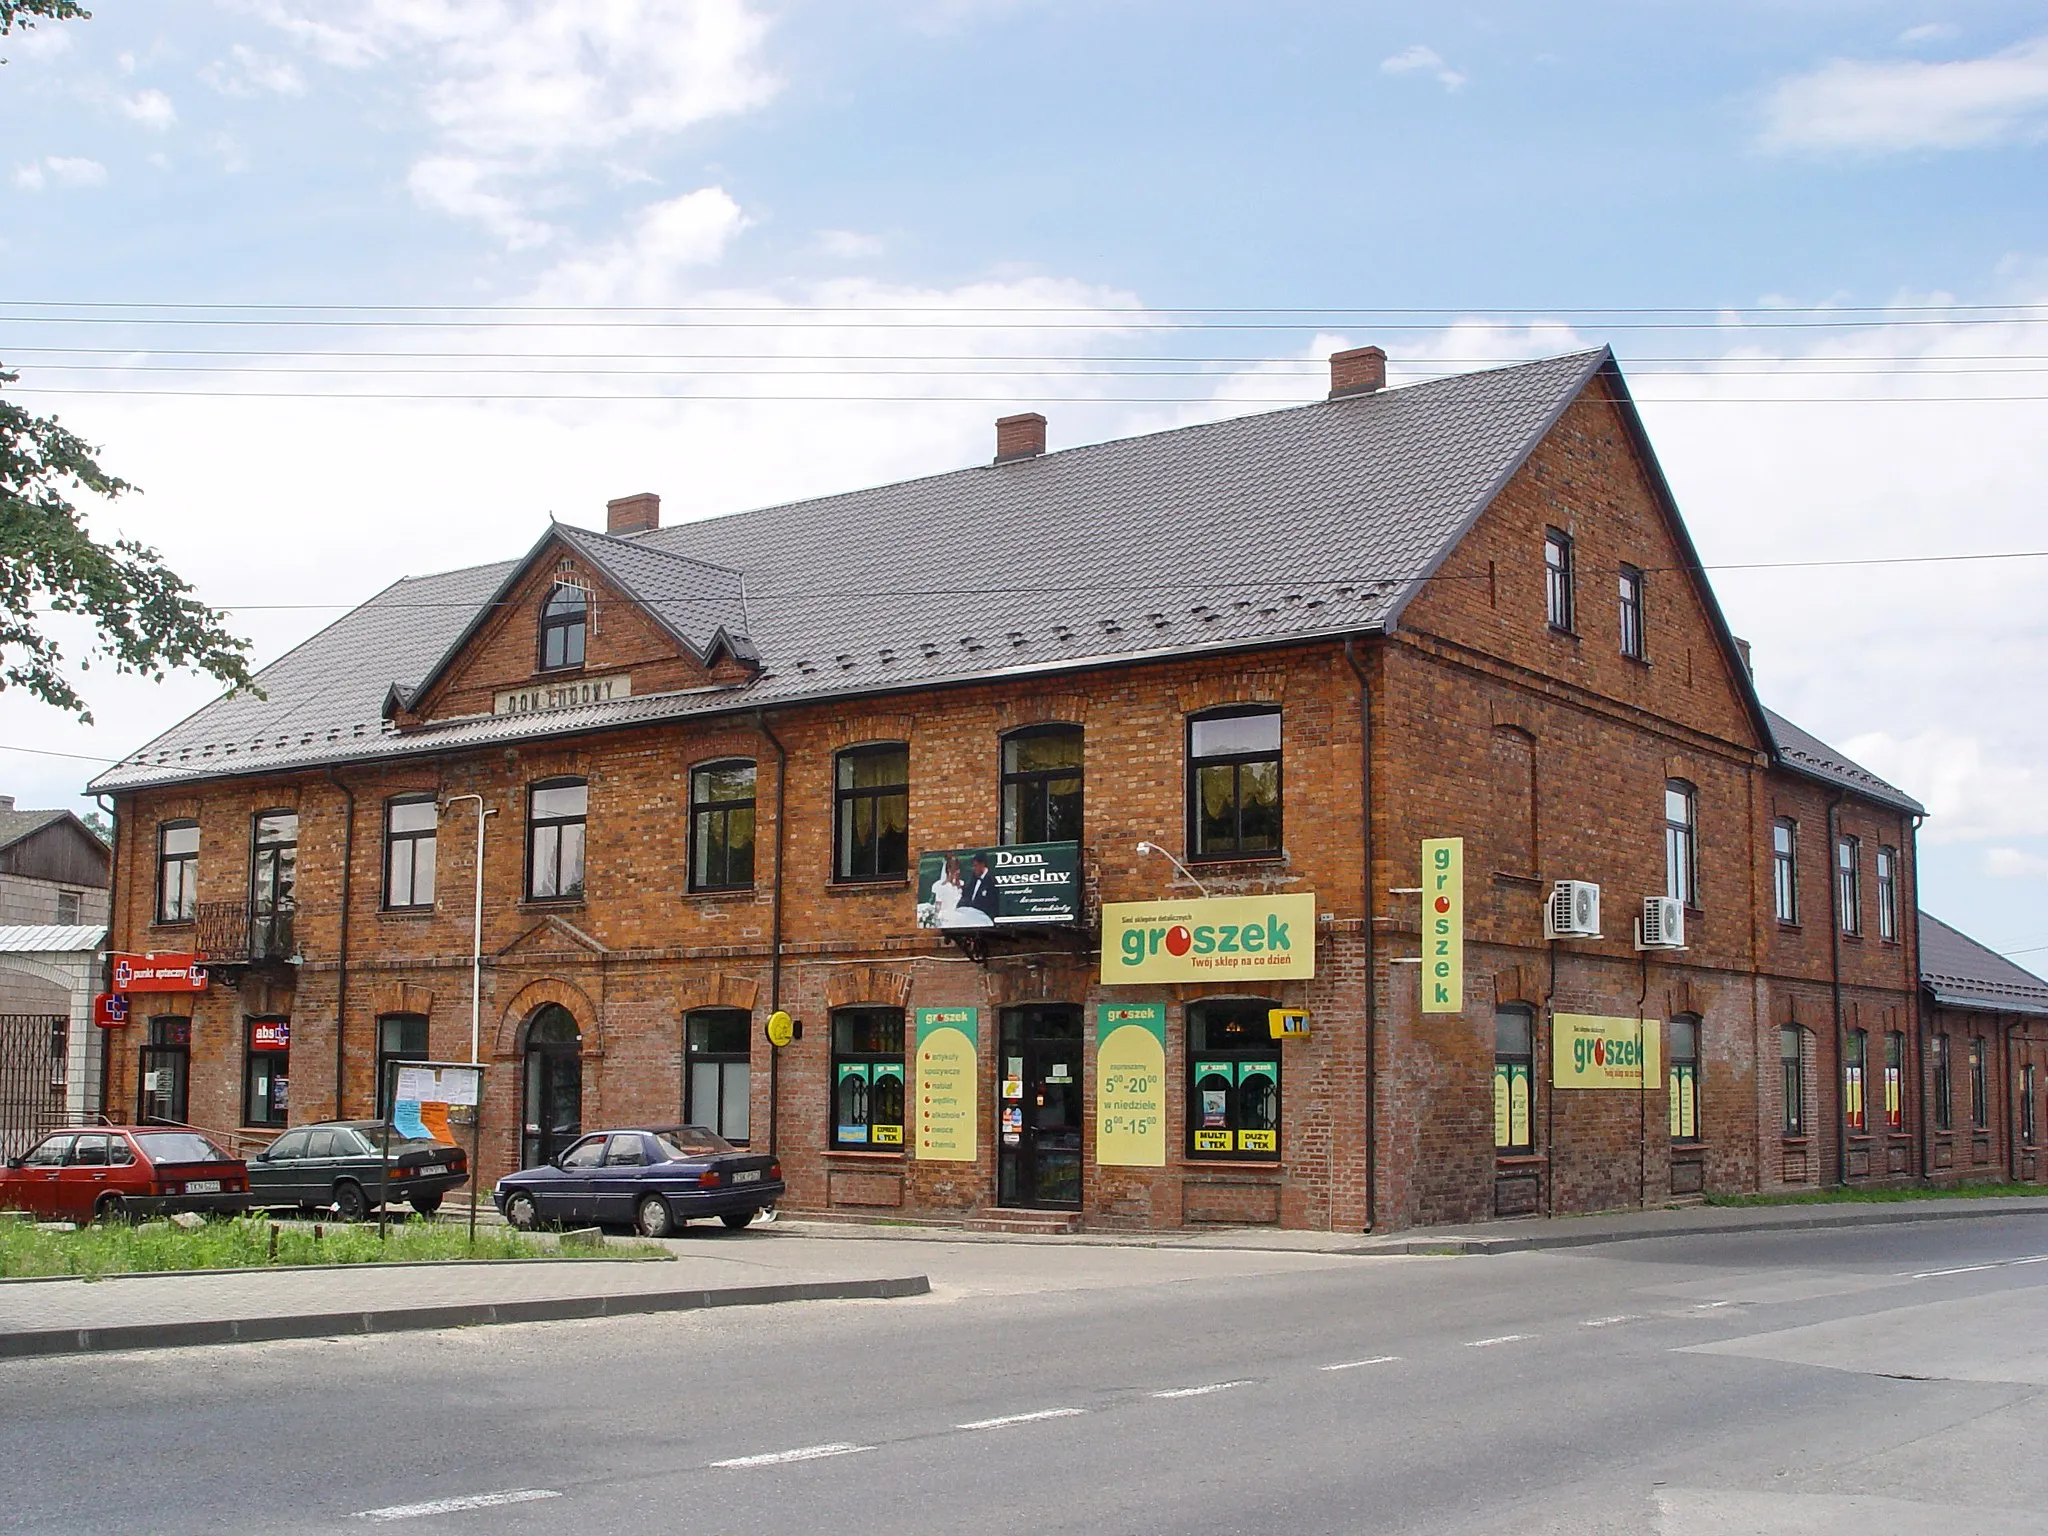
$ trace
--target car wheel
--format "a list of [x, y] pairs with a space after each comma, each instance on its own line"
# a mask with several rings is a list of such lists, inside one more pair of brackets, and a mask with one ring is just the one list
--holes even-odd
[[727, 1228], [733, 1230], [741, 1230], [749, 1226], [757, 1213], [753, 1211], [728, 1212], [720, 1218]]
[[650, 1194], [639, 1200], [636, 1209], [636, 1228], [641, 1235], [650, 1238], [662, 1238], [670, 1235], [676, 1225], [666, 1200], [658, 1194]]
[[423, 1217], [432, 1217], [442, 1207], [443, 1195], [440, 1191], [412, 1196], [409, 1202], [416, 1213]]
[[531, 1231], [538, 1227], [540, 1221], [536, 1203], [531, 1195], [524, 1191], [516, 1191], [508, 1197], [504, 1209], [505, 1218], [510, 1225], [522, 1231]]
[[369, 1205], [362, 1188], [353, 1181], [344, 1180], [337, 1183], [333, 1192], [333, 1204], [341, 1220], [348, 1222], [359, 1222], [368, 1215]]
[[125, 1201], [121, 1195], [110, 1193], [100, 1196], [94, 1207], [94, 1220], [101, 1222], [113, 1222], [127, 1220]]

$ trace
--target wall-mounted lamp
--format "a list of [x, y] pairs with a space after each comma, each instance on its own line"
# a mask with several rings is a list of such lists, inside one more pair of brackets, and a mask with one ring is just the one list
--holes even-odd
[[1158, 854], [1168, 859], [1179, 873], [1197, 888], [1205, 899], [1210, 895], [1201, 881], [1195, 877], [1179, 859], [1166, 849], [1149, 841], [1140, 841], [1136, 846], [1136, 852], [1142, 855], [1149, 854]]

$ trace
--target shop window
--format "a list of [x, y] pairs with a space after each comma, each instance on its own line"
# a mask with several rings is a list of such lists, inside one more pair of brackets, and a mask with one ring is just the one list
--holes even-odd
[[197, 821], [183, 820], [163, 823], [159, 828], [158, 891], [156, 921], [160, 923], [190, 923], [195, 917], [200, 830]]
[[1005, 735], [1001, 747], [1001, 840], [1004, 845], [1079, 840], [1082, 832], [1084, 734], [1080, 727], [1057, 724], [1034, 726]]
[[138, 1124], [182, 1124], [186, 1121], [192, 1024], [188, 1017], [160, 1016], [149, 1020], [146, 1043], [140, 1048], [138, 1068]]
[[747, 1012], [735, 1009], [692, 1010], [685, 1018], [685, 1088], [683, 1116], [686, 1123], [709, 1128], [736, 1145], [746, 1145], [749, 1141], [751, 1020]]
[[1888, 1130], [1897, 1131], [1903, 1128], [1903, 1077], [1904, 1035], [1898, 1032], [1889, 1032], [1886, 1037], [1886, 1050], [1884, 1092], [1885, 1121]]
[[1527, 1154], [1533, 1151], [1533, 1018], [1529, 1009], [1516, 1007], [1496, 1010], [1496, 1049], [1494, 1069], [1494, 1136], [1497, 1155]]
[[1840, 931], [1845, 935], [1859, 935], [1862, 930], [1860, 906], [1860, 840], [1852, 836], [1838, 838], [1836, 853], [1837, 898]]
[[541, 669], [546, 670], [577, 667], [584, 665], [589, 611], [589, 594], [584, 588], [570, 583], [558, 583], [552, 589], [543, 607], [539, 628]]
[[837, 755], [835, 800], [836, 848], [834, 879], [841, 881], [899, 879], [908, 870], [908, 746], [898, 742], [846, 749]]
[[1574, 568], [1573, 541], [1569, 535], [1554, 527], [1546, 530], [1544, 551], [1546, 614], [1550, 629], [1568, 633], [1574, 629]]
[[1774, 914], [1779, 922], [1796, 925], [1798, 921], [1797, 822], [1789, 818], [1780, 818], [1773, 823], [1772, 842]]
[[411, 1014], [382, 1015], [377, 1022], [377, 1068], [375, 1105], [377, 1117], [381, 1120], [389, 1109], [397, 1064], [423, 1062], [429, 1059], [428, 1019], [424, 1016]]
[[1929, 1048], [1936, 1127], [1942, 1131], [1952, 1130], [1952, 1081], [1950, 1039], [1946, 1034], [1936, 1034], [1929, 1039]]
[[1803, 1053], [1804, 1031], [1796, 1024], [1781, 1027], [1782, 1131], [1786, 1137], [1804, 1136], [1806, 1130], [1806, 1115], [1803, 1070]]
[[1189, 1154], [1192, 1158], [1278, 1159], [1280, 1152], [1281, 1061], [1278, 1043], [1271, 1039], [1269, 1013], [1277, 1004], [1263, 998], [1198, 1001], [1187, 1006], [1189, 1078], [1188, 1116]]
[[386, 806], [385, 908], [390, 909], [430, 909], [435, 903], [438, 805], [432, 793], [395, 797]]
[[1846, 1040], [1843, 1070], [1843, 1107], [1845, 1126], [1853, 1133], [1864, 1133], [1868, 1130], [1865, 1097], [1865, 1080], [1867, 1056], [1867, 1033], [1859, 1028], [1848, 1032]]
[[691, 847], [690, 886], [695, 891], [743, 890], [753, 887], [756, 814], [756, 764], [749, 760], [733, 760], [702, 765], [691, 771]]
[[1282, 846], [1281, 712], [1276, 708], [1234, 708], [1191, 718], [1188, 724], [1188, 844], [1193, 859], [1261, 857], [1279, 853]]
[[1968, 1054], [1971, 1100], [1971, 1122], [1974, 1130], [1988, 1129], [1988, 1098], [1986, 1076], [1986, 1055], [1982, 1038], [1972, 1037], [1969, 1043]]
[[1664, 797], [1664, 827], [1666, 862], [1666, 895], [1684, 902], [1686, 906], [1696, 908], [1699, 904], [1697, 865], [1697, 793], [1695, 787], [1683, 780], [1667, 780]]
[[1876, 858], [1876, 898], [1879, 938], [1885, 942], [1896, 942], [1898, 934], [1896, 883], [1897, 850], [1887, 845], [1878, 847]]
[[536, 783], [529, 792], [527, 879], [528, 900], [581, 900], [584, 895], [588, 794], [587, 781], [579, 778], [559, 778]]
[[833, 1149], [901, 1151], [904, 1140], [905, 1079], [903, 1010], [893, 1008], [860, 1007], [837, 1010], [832, 1016], [833, 1052], [833, 1132], [831, 1142]]
[[1627, 658], [1645, 660], [1644, 603], [1644, 574], [1640, 569], [1624, 564], [1619, 569], [1619, 623], [1620, 653]]
[[281, 1018], [252, 1018], [247, 1021], [243, 1105], [243, 1124], [252, 1127], [282, 1127], [288, 1122], [289, 1021]]
[[2022, 1143], [2032, 1146], [2037, 1140], [2036, 1121], [2036, 1065], [2030, 1062], [2023, 1065], [2021, 1072], [2019, 1116], [2019, 1133]]
[[1674, 1142], [1694, 1142], [1701, 1139], [1699, 1061], [1700, 1024], [1696, 1018], [1680, 1017], [1670, 1021], [1668, 1030], [1669, 1052], [1667, 1072], [1669, 1095], [1669, 1135]]

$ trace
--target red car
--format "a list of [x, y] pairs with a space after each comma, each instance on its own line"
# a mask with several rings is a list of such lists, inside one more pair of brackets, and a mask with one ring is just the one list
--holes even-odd
[[49, 1133], [24, 1155], [8, 1159], [0, 1175], [0, 1208], [26, 1210], [42, 1220], [85, 1222], [105, 1218], [191, 1212], [237, 1213], [250, 1205], [247, 1165], [196, 1131], [158, 1127], [88, 1127]]

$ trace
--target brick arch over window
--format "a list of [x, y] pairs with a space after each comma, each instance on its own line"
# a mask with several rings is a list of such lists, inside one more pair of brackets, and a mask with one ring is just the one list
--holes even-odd
[[435, 997], [434, 992], [415, 983], [404, 981], [380, 983], [371, 989], [370, 998], [373, 1012], [377, 1015], [406, 1014], [431, 1017]]
[[[867, 714], [849, 715], [839, 720], [834, 735], [833, 752], [858, 745], [889, 742], [909, 742], [915, 733], [916, 716], [905, 713], [876, 712]], [[831, 752], [825, 755], [827, 773], [831, 772]]]
[[1220, 706], [1239, 704], [1283, 705], [1286, 701], [1288, 678], [1285, 672], [1246, 672], [1214, 676], [1192, 681], [1178, 690], [1176, 697], [1178, 711], [1184, 715], [1197, 713]]
[[1496, 971], [1494, 975], [1495, 1007], [1522, 1006], [1540, 1010], [1543, 1005], [1543, 981], [1533, 966], [1517, 965]]
[[574, 1016], [582, 1036], [584, 1055], [601, 1054], [603, 1043], [599, 1009], [580, 988], [557, 978], [541, 978], [522, 987], [504, 1007], [495, 1032], [492, 1049], [496, 1057], [507, 1058], [519, 1055], [521, 1030], [536, 1010], [546, 1003], [559, 1003]]
[[828, 1007], [834, 1009], [866, 1004], [899, 1007], [907, 1007], [914, 980], [910, 972], [875, 966], [853, 966], [835, 970], [826, 982], [825, 999]]
[[1067, 693], [1043, 693], [1008, 699], [997, 706], [995, 712], [996, 729], [999, 735], [1032, 725], [1051, 724], [1068, 724], [1085, 728], [1089, 711], [1088, 700], [1083, 695]]
[[762, 987], [756, 978], [729, 973], [712, 973], [685, 981], [678, 990], [677, 1003], [679, 1011], [685, 1014], [697, 1009], [728, 1008], [753, 1013]]
[[984, 994], [990, 1007], [1001, 1007], [1040, 1002], [1068, 1002], [1085, 998], [1093, 983], [1093, 972], [1084, 965], [1067, 965], [1054, 963], [991, 971], [984, 980]]

